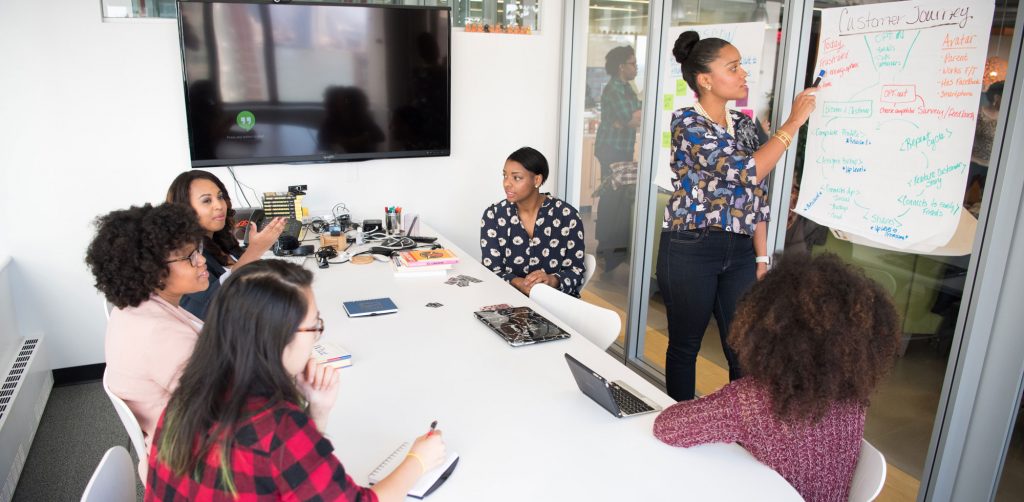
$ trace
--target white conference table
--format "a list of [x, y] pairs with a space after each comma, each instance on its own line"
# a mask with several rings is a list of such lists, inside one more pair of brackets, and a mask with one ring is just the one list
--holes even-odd
[[[529, 306], [567, 329], [563, 323], [479, 264], [472, 255], [443, 240], [439, 241], [463, 259], [447, 276], [395, 277], [389, 263], [331, 265], [328, 270], [317, 269], [312, 259], [305, 266], [317, 271], [313, 287], [326, 329], [324, 337], [351, 351], [354, 365], [342, 370], [339, 396], [326, 430], [343, 465], [356, 482], [366, 486], [368, 474], [401, 443], [425, 432], [435, 418], [449, 448], [460, 455], [459, 464], [447, 482], [426, 499], [432, 502], [520, 501], [759, 500], [802, 500], [785, 480], [736, 444], [711, 444], [688, 449], [666, 446], [651, 434], [656, 413], [617, 419], [579, 391], [563, 356], [567, 352], [609, 380], [621, 379], [664, 407], [673, 403], [670, 397], [569, 328], [570, 339], [512, 348], [472, 315], [482, 306], [503, 303]], [[392, 297], [399, 310], [396, 314], [348, 319], [342, 301]], [[467, 274], [483, 281], [464, 287], [444, 284], [448, 276]], [[425, 307], [428, 302], [442, 303], [442, 308]]]

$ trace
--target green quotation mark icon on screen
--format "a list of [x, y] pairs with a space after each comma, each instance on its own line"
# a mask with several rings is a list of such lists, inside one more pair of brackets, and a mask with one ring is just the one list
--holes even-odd
[[247, 131], [251, 130], [255, 125], [255, 117], [253, 113], [249, 111], [240, 111], [236, 117], [236, 122], [238, 126]]

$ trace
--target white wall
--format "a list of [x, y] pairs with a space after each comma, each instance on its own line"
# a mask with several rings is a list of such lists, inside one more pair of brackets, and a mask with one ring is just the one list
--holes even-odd
[[[97, 215], [133, 204], [161, 200], [171, 179], [189, 166], [177, 32], [174, 21], [100, 22], [99, 1], [65, 0], [3, 0], [0, 4], [0, 57], [5, 71], [0, 72], [0, 232], [20, 270], [15, 308], [40, 308], [41, 326], [52, 341], [51, 359], [55, 368], [102, 363], [104, 322], [99, 298], [83, 259], [94, 230], [90, 221]], [[500, 171], [505, 157], [518, 146], [533, 145], [551, 159], [557, 158], [562, 9], [561, 2], [543, 2], [542, 24], [550, 28], [533, 36], [452, 33], [452, 157], [445, 158], [374, 161], [350, 164], [250, 166], [235, 169], [241, 181], [260, 191], [284, 190], [288, 184], [308, 184], [307, 206], [320, 210], [343, 200], [356, 218], [379, 217], [383, 205], [396, 205], [415, 212], [476, 257], [478, 221], [484, 206], [501, 198]], [[227, 169], [212, 169], [234, 191]]]

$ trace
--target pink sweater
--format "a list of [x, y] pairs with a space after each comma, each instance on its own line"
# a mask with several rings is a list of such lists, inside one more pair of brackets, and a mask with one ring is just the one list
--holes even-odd
[[145, 435], [146, 445], [148, 449], [159, 418], [173, 391], [177, 386], [181, 371], [191, 355], [203, 322], [183, 309], [164, 300], [156, 295], [136, 307], [113, 310], [108, 321], [105, 344], [106, 367], [104, 379], [111, 391], [125, 402], [137, 419]]
[[853, 474], [857, 464], [865, 419], [865, 408], [851, 403], [835, 404], [818, 423], [810, 426], [788, 424], [775, 418], [767, 390], [752, 379], [742, 378], [703, 398], [678, 403], [663, 411], [654, 422], [654, 435], [663, 442], [675, 446], [687, 447], [716, 442], [738, 442], [756, 458], [780, 474], [809, 502], [828, 501], [847, 501]]

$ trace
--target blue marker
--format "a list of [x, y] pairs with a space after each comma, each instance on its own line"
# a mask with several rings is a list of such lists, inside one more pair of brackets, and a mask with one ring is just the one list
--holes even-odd
[[826, 73], [824, 69], [820, 69], [819, 72], [812, 85], [812, 87], [818, 87], [822, 78], [825, 74]]

